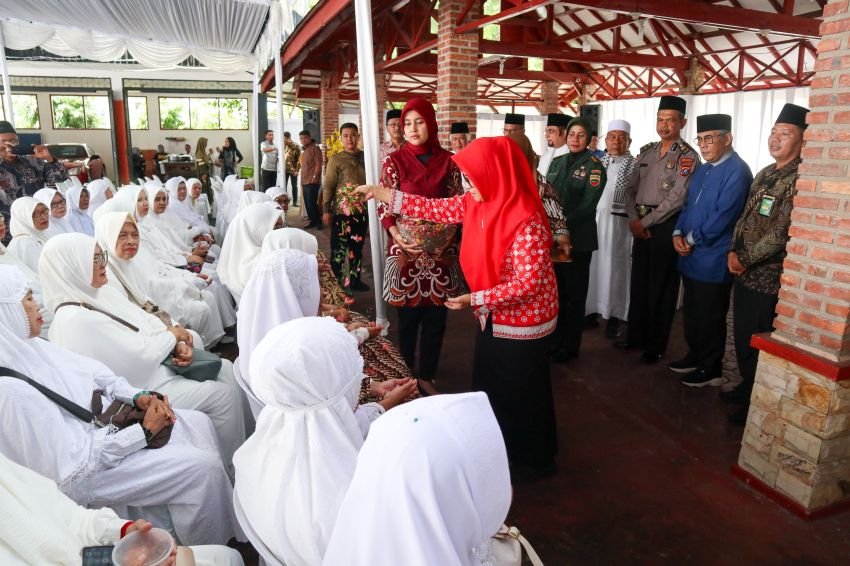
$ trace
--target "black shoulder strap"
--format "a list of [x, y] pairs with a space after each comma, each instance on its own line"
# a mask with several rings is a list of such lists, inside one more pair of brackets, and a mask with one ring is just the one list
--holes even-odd
[[118, 317], [84, 302], [65, 302], [58, 305], [55, 310], [57, 311], [64, 306], [79, 306], [104, 315], [138, 333], [139, 328], [132, 324]]
[[19, 379], [28, 383], [48, 398], [64, 409], [72, 415], [87, 423], [95, 423], [95, 418], [92, 412], [87, 410], [35, 381], [23, 374], [15, 370], [6, 367], [0, 366], [0, 376], [7, 376]]

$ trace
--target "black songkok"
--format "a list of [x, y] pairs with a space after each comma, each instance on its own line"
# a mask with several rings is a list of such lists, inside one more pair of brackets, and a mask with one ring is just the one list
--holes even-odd
[[791, 124], [799, 127], [803, 129], [807, 129], [806, 116], [810, 110], [806, 108], [798, 105], [786, 103], [783, 107], [778, 116], [775, 123]]
[[659, 103], [658, 111], [665, 110], [676, 110], [683, 114], [686, 114], [686, 100], [677, 96], [662, 96]]
[[505, 119], [504, 124], [509, 124], [514, 125], [525, 126], [525, 115], [521, 114], [509, 113], [505, 115]]
[[451, 124], [450, 130], [450, 134], [469, 134], [469, 128], [467, 122], [456, 122]]
[[697, 132], [703, 132], [719, 130], [726, 131], [731, 131], [732, 125], [732, 119], [730, 115], [724, 114], [709, 114], [697, 116]]

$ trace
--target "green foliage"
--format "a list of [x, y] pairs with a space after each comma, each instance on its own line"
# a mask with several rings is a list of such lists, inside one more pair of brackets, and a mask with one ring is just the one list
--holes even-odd
[[[36, 95], [29, 94], [17, 95], [12, 93], [12, 104], [14, 112], [15, 122], [16, 129], [40, 129], [40, 122]], [[0, 96], [0, 119], [6, 120], [5, 105], [5, 99]]]
[[218, 99], [219, 106], [220, 126], [221, 129], [233, 129], [235, 130], [248, 129], [248, 117], [247, 100], [242, 98], [233, 98], [231, 99]]
[[147, 130], [149, 127], [147, 111], [147, 98], [143, 96], [130, 96], [128, 99], [128, 110], [130, 129], [133, 130]]
[[247, 99], [241, 98], [170, 98], [164, 97], [159, 99], [161, 123], [161, 129], [225, 130], [247, 130], [249, 126], [247, 104]]
[[177, 98], [159, 97], [160, 119], [160, 123], [161, 129], [189, 129], [189, 106], [187, 98]]
[[103, 96], [55, 95], [50, 97], [53, 115], [54, 128], [59, 129], [109, 129], [110, 125], [109, 97]]
[[539, 71], [544, 71], [544, 62], [542, 58], [527, 58], [527, 64], [528, 70]]

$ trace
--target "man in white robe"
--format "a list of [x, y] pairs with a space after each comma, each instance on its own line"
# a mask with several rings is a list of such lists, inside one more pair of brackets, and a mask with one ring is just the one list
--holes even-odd
[[597, 225], [599, 249], [592, 259], [590, 269], [590, 286], [586, 304], [587, 315], [599, 314], [608, 320], [605, 333], [609, 339], [619, 336], [619, 321], [627, 319], [629, 300], [632, 236], [628, 226], [629, 222], [625, 209], [625, 188], [635, 166], [635, 159], [629, 151], [631, 126], [626, 120], [614, 120], [609, 123], [606, 141], [607, 152], [601, 159], [607, 171], [607, 183], [597, 206]]

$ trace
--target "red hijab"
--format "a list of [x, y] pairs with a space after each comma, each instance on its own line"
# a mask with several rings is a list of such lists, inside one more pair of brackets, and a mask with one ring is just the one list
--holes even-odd
[[[454, 166], [451, 160], [452, 154], [441, 147], [439, 143], [437, 123], [433, 106], [423, 98], [412, 98], [404, 107], [401, 115], [402, 125], [407, 112], [414, 110], [424, 118], [428, 132], [428, 139], [425, 144], [418, 146], [407, 142], [398, 150], [389, 155], [398, 175], [399, 189], [404, 192], [432, 198], [438, 198], [447, 196], [449, 177]], [[424, 164], [416, 156], [431, 154]]]
[[[464, 198], [465, 212], [460, 260], [464, 275], [472, 291], [489, 289], [499, 284], [499, 271], [521, 225], [538, 212], [545, 220], [545, 214], [535, 179], [524, 155], [516, 142], [504, 136], [488, 138], [478, 138], [452, 158], [461, 171], [478, 190], [483, 198], [483, 202], [477, 203], [471, 195]], [[552, 245], [551, 234], [545, 245], [547, 250]]]

